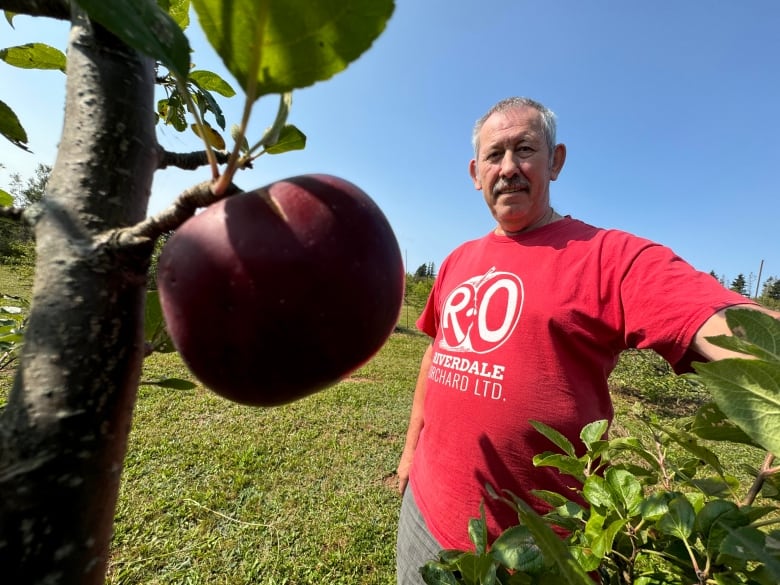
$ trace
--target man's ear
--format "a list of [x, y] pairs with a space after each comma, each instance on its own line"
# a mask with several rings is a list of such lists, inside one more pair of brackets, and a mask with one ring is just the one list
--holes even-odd
[[475, 159], [471, 159], [469, 166], [469, 173], [471, 177], [475, 187], [475, 189], [480, 190], [482, 189], [482, 185], [477, 172], [477, 163]]
[[566, 148], [564, 144], [557, 144], [554, 149], [553, 152], [551, 168], [551, 180], [556, 180], [565, 163], [566, 155]]

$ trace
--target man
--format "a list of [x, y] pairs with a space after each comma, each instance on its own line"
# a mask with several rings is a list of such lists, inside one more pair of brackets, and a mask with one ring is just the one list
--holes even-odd
[[706, 341], [706, 337], [729, 333], [724, 310], [742, 304], [779, 316], [724, 288], [712, 276], [695, 270], [667, 248], [624, 232], [596, 228], [555, 212], [550, 203], [550, 182], [556, 180], [566, 160], [566, 146], [555, 143], [556, 117], [545, 106], [526, 98], [510, 98], [495, 105], [475, 126], [473, 137], [475, 157], [469, 164], [470, 175], [496, 221], [496, 229], [485, 237], [459, 246], [444, 262], [417, 326], [434, 339], [422, 358], [404, 449], [398, 467], [399, 490], [404, 495], [399, 524], [397, 558], [398, 584], [422, 583], [417, 569], [444, 548], [471, 549], [467, 520], [477, 516], [483, 500], [491, 539], [518, 520], [508, 505], [490, 499], [484, 485], [510, 490], [545, 513], [546, 509], [528, 493], [534, 489], [566, 492], [569, 480], [551, 468], [534, 468], [532, 456], [551, 447], [527, 422], [535, 419], [556, 428], [575, 443], [584, 424], [614, 416], [606, 381], [621, 352], [628, 348], [653, 348], [680, 372], [689, 369], [692, 360], [715, 360], [730, 354]]

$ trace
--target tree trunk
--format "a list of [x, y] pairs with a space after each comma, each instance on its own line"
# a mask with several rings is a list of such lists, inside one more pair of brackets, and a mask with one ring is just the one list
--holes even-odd
[[111, 232], [144, 219], [159, 152], [154, 133], [154, 62], [134, 52], [75, 12], [69, 44], [65, 122], [57, 159], [36, 225], [37, 257], [32, 305], [17, 375], [5, 409], [0, 414], [0, 580], [4, 583], [95, 584], [104, 582], [117, 495], [143, 357], [143, 317], [146, 271], [153, 242], [142, 242], [133, 249], [117, 246]]

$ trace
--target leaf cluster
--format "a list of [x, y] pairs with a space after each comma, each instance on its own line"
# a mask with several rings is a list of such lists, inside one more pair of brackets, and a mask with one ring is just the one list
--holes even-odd
[[[607, 438], [608, 421], [594, 421], [583, 428], [579, 436], [584, 452], [558, 431], [537, 421], [530, 423], [558, 449], [536, 455], [534, 465], [551, 467], [579, 481], [580, 488], [568, 495], [536, 490], [533, 495], [545, 503], [548, 511], [540, 516], [529, 504], [507, 490], [499, 493], [487, 485], [490, 494], [513, 508], [518, 514], [519, 524], [506, 530], [489, 547], [484, 512], [468, 526], [475, 551], [444, 551], [420, 570], [428, 585], [592, 583], [594, 577], [608, 585], [661, 584], [776, 585], [780, 580], [780, 506], [780, 466], [773, 465], [780, 435], [778, 393], [780, 382], [780, 323], [768, 315], [745, 309], [732, 309], [726, 315], [735, 337], [712, 338], [710, 342], [749, 355], [751, 359], [734, 358], [696, 366], [695, 380], [711, 390], [716, 401], [702, 406], [695, 415], [665, 426], [652, 419], [646, 421], [652, 430], [651, 445], [633, 437]], [[752, 469], [753, 481], [746, 491], [704, 442], [708, 441], [740, 443], [768, 451], [761, 469]]]
[[19, 296], [3, 294], [0, 297], [0, 334], [0, 372], [5, 370], [15, 365], [23, 342], [23, 333], [27, 320], [27, 315], [29, 311], [29, 301]]
[[226, 122], [223, 112], [213, 93], [229, 98], [235, 96], [235, 91], [229, 83], [213, 72], [202, 70], [192, 70], [189, 74], [184, 85], [180, 85], [170, 73], [158, 80], [165, 93], [165, 97], [157, 101], [156, 114], [157, 121], [172, 126], [176, 131], [183, 132], [188, 129], [187, 116], [187, 111], [190, 106], [196, 108], [206, 130], [205, 138], [197, 125], [189, 125], [193, 132], [219, 150], [224, 150], [226, 145], [223, 136], [204, 119], [209, 112], [214, 118], [215, 123], [220, 129], [225, 130]]

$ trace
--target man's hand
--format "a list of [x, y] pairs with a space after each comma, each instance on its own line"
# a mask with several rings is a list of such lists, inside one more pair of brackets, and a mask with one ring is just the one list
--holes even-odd
[[409, 476], [414, 453], [404, 449], [399, 462], [397, 470], [398, 488], [399, 494], [403, 495], [404, 492], [408, 483]]

